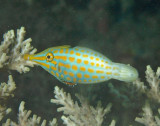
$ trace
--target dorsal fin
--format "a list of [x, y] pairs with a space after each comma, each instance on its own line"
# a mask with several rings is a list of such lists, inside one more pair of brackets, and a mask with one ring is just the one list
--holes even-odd
[[60, 46], [50, 47], [55, 49], [64, 48], [70, 48], [72, 46], [68, 45], [62, 45], [64, 46]]

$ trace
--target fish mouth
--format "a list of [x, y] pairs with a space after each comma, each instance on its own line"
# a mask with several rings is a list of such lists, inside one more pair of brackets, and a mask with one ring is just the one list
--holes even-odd
[[24, 60], [29, 60], [30, 59], [29, 56], [31, 55], [28, 54], [26, 54], [23, 56]]
[[26, 60], [33, 61], [34, 59], [34, 55], [26, 54], [23, 56], [24, 60]]

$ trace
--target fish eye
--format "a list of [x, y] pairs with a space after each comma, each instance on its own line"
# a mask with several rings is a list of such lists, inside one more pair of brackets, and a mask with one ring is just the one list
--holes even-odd
[[54, 56], [52, 53], [47, 53], [46, 58], [46, 60], [50, 62], [51, 61], [53, 60]]

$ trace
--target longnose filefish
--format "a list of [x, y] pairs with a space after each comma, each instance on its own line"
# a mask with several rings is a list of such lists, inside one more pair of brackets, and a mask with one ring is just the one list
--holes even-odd
[[127, 65], [119, 63], [115, 63], [100, 53], [88, 48], [82, 47], [77, 46], [72, 48], [68, 45], [64, 45], [66, 46], [61, 46], [49, 48], [37, 54], [31, 55], [27, 54], [23, 56], [25, 60], [29, 60], [35, 62], [59, 80], [64, 83], [70, 85], [74, 85], [78, 83], [83, 84], [89, 84], [102, 82], [111, 79], [116, 79], [118, 80], [127, 82], [131, 82], [137, 79], [138, 75], [138, 73], [136, 69], [129, 65]]

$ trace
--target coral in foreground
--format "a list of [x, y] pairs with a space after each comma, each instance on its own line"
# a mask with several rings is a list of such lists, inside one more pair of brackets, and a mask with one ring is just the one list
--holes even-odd
[[[73, 101], [70, 94], [63, 91], [63, 89], [58, 89], [60, 88], [56, 86], [54, 91], [55, 95], [55, 99], [51, 99], [51, 102], [54, 103], [59, 104], [57, 105], [61, 105], [64, 107], [60, 107], [56, 110], [59, 112], [61, 112], [61, 110], [64, 114], [61, 118], [66, 125], [69, 126], [101, 126], [103, 121], [104, 116], [110, 111], [112, 105], [110, 104], [109, 103], [105, 109], [101, 107], [101, 103], [99, 102], [96, 108], [93, 107], [88, 104], [86, 100], [82, 97], [80, 96], [76, 96], [79, 98], [81, 105], [80, 105], [76, 102]], [[112, 121], [110, 125], [110, 126], [114, 126], [115, 125], [115, 121]]]
[[23, 54], [34, 54], [37, 50], [30, 45], [30, 44], [32, 40], [31, 38], [24, 40], [25, 32], [26, 32], [24, 28], [25, 27], [21, 27], [21, 28], [17, 30], [17, 36], [15, 36], [15, 34], [13, 30], [8, 31], [8, 32], [3, 35], [4, 40], [1, 42], [0, 49], [0, 69], [2, 68], [6, 68], [12, 70], [16, 70], [21, 73], [24, 72], [24, 73], [30, 70], [29, 69], [27, 66], [33, 67], [35, 63], [32, 63], [34, 62], [24, 60], [23, 56], [25, 55]]
[[154, 72], [150, 66], [151, 65], [148, 65], [145, 74], [146, 72], [146, 79], [149, 85], [149, 89], [148, 87], [144, 85], [144, 82], [142, 82], [139, 80], [137, 80], [134, 82], [133, 83], [139, 90], [140, 91], [143, 93], [145, 93], [148, 97], [148, 98], [152, 99], [157, 102], [160, 103], [160, 68], [159, 66], [155, 74], [155, 72]]
[[[157, 116], [153, 116], [153, 113], [149, 104], [149, 103], [146, 102], [145, 106], [142, 108], [143, 112], [141, 119], [140, 117], [136, 117], [135, 121], [139, 122], [140, 123], [145, 125], [146, 126], [160, 126], [160, 118]], [[159, 115], [160, 113], [160, 109], [158, 109]]]
[[13, 80], [12, 76], [10, 74], [9, 77], [8, 83], [3, 82], [3, 83], [0, 84], [0, 122], [3, 118], [3, 117], [11, 111], [11, 108], [7, 108], [5, 104], [7, 99], [10, 97], [13, 97], [14, 96], [13, 92], [16, 88], [16, 85], [14, 81]]
[[[5, 124], [4, 122], [2, 126], [38, 126], [38, 125], [42, 126], [46, 126], [46, 120], [43, 120], [41, 123], [41, 117], [36, 116], [38, 115], [33, 115], [33, 117], [30, 117], [31, 113], [31, 110], [28, 111], [24, 109], [24, 104], [26, 103], [22, 101], [19, 108], [18, 121], [18, 123], [14, 122], [9, 119], [8, 118]], [[55, 118], [51, 121], [50, 121], [48, 126], [57, 126], [57, 122]]]
[[[28, 111], [24, 109], [24, 104], [26, 104], [22, 101], [19, 108], [18, 121], [18, 123], [11, 121], [13, 120], [7, 119], [6, 123], [2, 123], [4, 124], [1, 126], [36, 126], [40, 125], [42, 126], [46, 126], [46, 120], [43, 120], [40, 124], [41, 118], [42, 117], [37, 117], [37, 115], [33, 115], [33, 117], [30, 117], [31, 113], [31, 110]], [[11, 108], [7, 108], [6, 105], [6, 101], [10, 98], [8, 97], [12, 97], [14, 96], [13, 92], [16, 88], [16, 85], [11, 75], [9, 75], [9, 78], [8, 83], [3, 82], [3, 83], [0, 84], [0, 121], [2, 121], [3, 117], [7, 115], [10, 111], [11, 113]], [[55, 118], [53, 118], [53, 120], [49, 122], [48, 126], [57, 126], [57, 122]]]

